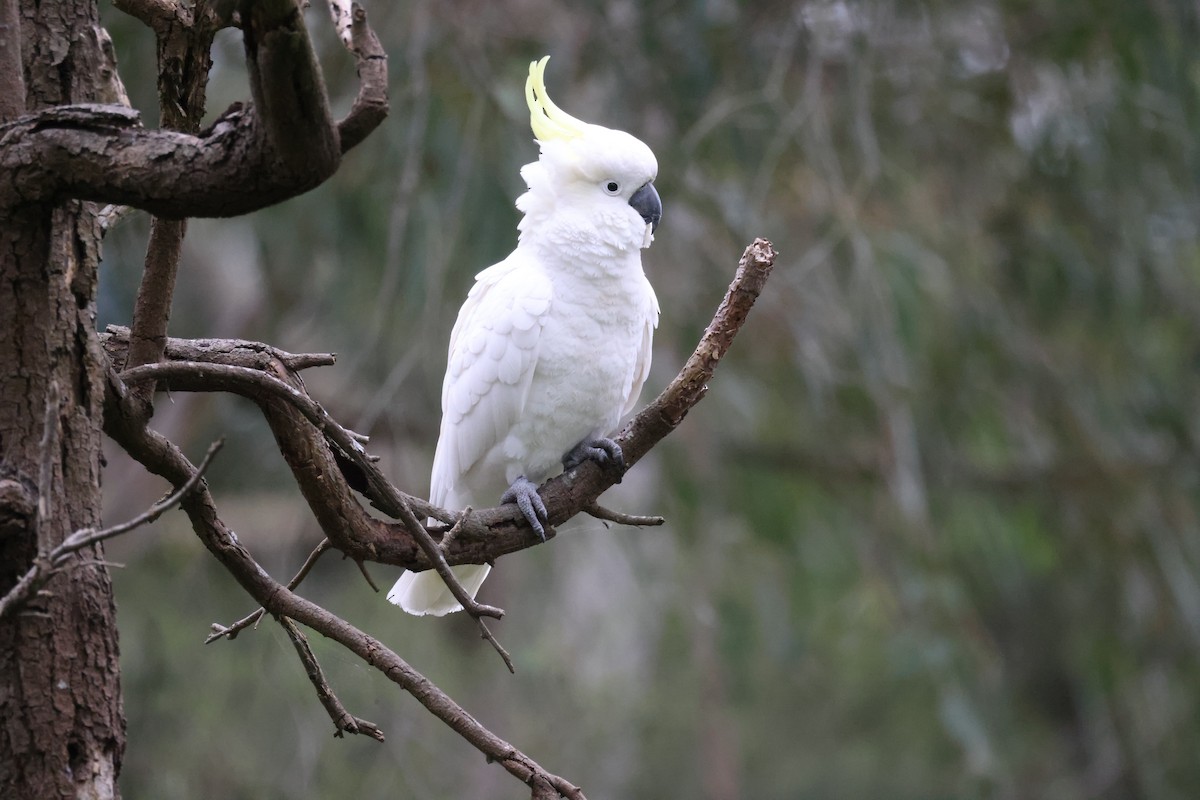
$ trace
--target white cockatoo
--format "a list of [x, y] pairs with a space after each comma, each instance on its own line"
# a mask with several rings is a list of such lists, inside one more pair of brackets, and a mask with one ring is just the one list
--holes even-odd
[[[547, 57], [531, 64], [525, 90], [533, 132], [540, 147], [540, 158], [520, 169], [529, 190], [515, 201], [522, 214], [517, 247], [506, 259], [478, 274], [453, 328], [442, 394], [442, 421], [431, 477], [431, 503], [451, 510], [516, 502], [534, 530], [544, 538], [545, 509], [536, 489], [543, 480], [586, 459], [622, 461], [619, 447], [607, 437], [634, 405], [650, 368], [652, 335], [660, 314], [656, 296], [642, 269], [641, 250], [649, 246], [663, 209], [654, 185], [657, 161], [646, 144], [625, 132], [583, 122], [562, 111], [549, 99], [543, 82]], [[387, 598], [411, 614], [441, 616], [462, 609], [436, 571], [402, 574]], [[454, 566], [453, 572], [472, 598], [490, 571], [489, 565]]]

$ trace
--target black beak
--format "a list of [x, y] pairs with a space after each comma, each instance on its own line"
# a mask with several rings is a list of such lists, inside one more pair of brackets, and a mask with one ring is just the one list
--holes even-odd
[[647, 182], [634, 193], [629, 201], [629, 205], [636, 210], [647, 224], [651, 225], [653, 233], [655, 231], [662, 216], [662, 207], [660, 198], [651, 181]]

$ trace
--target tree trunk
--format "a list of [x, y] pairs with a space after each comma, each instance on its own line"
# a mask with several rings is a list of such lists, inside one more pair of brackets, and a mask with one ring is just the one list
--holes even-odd
[[[24, 207], [0, 220], [0, 595], [9, 589], [37, 555], [76, 529], [99, 526], [103, 373], [95, 326], [95, 297], [99, 241], [94, 207], [74, 201], [55, 207]], [[0, 621], [0, 798], [114, 798], [125, 740], [114, 602], [101, 547], [85, 551], [22, 612]], [[113, 66], [104, 49], [94, 0], [43, 0], [37, 3], [0, 0], [8, 26], [0, 30], [0, 97], [0, 123], [13, 114], [53, 105], [98, 101]], [[47, 418], [61, 431], [50, 448], [42, 447]], [[55, 394], [62, 398], [57, 410], [46, 416]], [[18, 49], [23, 70], [11, 69]], [[46, 465], [50, 479], [44, 486], [40, 475]], [[20, 35], [12, 35], [15, 15]]]

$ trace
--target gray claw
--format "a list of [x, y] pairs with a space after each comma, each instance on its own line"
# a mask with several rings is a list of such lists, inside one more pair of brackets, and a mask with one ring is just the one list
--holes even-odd
[[564, 470], [569, 470], [588, 460], [596, 461], [603, 468], [615, 467], [622, 475], [626, 469], [622, 451], [620, 447], [614, 440], [604, 437], [590, 437], [584, 439], [562, 457]]
[[543, 525], [548, 519], [547, 510], [537, 490], [537, 485], [530, 481], [525, 476], [518, 477], [500, 499], [500, 504], [516, 503], [529, 525], [544, 543], [546, 539], [545, 532]]

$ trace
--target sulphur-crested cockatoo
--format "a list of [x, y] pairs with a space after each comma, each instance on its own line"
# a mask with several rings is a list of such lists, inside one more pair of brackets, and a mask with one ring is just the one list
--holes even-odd
[[[540, 148], [540, 158], [520, 170], [529, 189], [515, 203], [523, 215], [516, 249], [504, 260], [478, 274], [453, 328], [442, 394], [442, 422], [431, 476], [431, 503], [451, 510], [516, 502], [534, 530], [544, 538], [545, 509], [536, 490], [540, 482], [588, 458], [620, 461], [620, 449], [606, 437], [632, 408], [650, 369], [652, 336], [659, 314], [656, 296], [643, 271], [640, 250], [649, 246], [663, 209], [652, 182], [657, 174], [657, 159], [644, 143], [624, 132], [581, 121], [560, 110], [549, 98], [543, 82], [547, 57], [531, 64], [526, 90], [532, 129]], [[414, 615], [442, 615], [462, 609], [440, 577], [432, 571], [402, 574], [387, 599]], [[491, 568], [487, 565], [454, 566], [454, 574], [473, 598]]]

